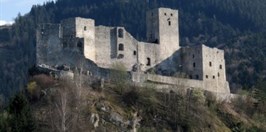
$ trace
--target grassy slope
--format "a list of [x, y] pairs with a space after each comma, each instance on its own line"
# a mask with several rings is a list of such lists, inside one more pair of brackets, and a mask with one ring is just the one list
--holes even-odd
[[[79, 103], [73, 103], [74, 98], [70, 97], [71, 104], [68, 108], [77, 107], [80, 111], [71, 110], [74, 115], [80, 115], [81, 118], [77, 120], [80, 128], [77, 130], [82, 131], [94, 129], [98, 131], [108, 130], [113, 131], [127, 130], [131, 129], [131, 125], [129, 125], [125, 122], [133, 120], [135, 112], [141, 120], [138, 130], [143, 131], [178, 131], [182, 130], [187, 131], [219, 131], [223, 132], [228, 131], [241, 131], [246, 130], [250, 131], [255, 130], [266, 130], [263, 126], [266, 124], [254, 118], [255, 112], [253, 114], [249, 114], [244, 110], [255, 111], [250, 102], [243, 100], [241, 101], [237, 100], [230, 103], [220, 102], [216, 102], [211, 94], [207, 97], [200, 91], [193, 91], [189, 97], [181, 89], [179, 93], [163, 93], [154, 91], [150, 86], [141, 88], [123, 85], [123, 91], [121, 91], [121, 86], [118, 86], [108, 83], [102, 89], [94, 83], [93, 87], [85, 85], [89, 87], [82, 87], [80, 99]], [[40, 88], [49, 92], [45, 96], [33, 99], [32, 107], [37, 118], [38, 128], [41, 131], [52, 129], [51, 120], [55, 121], [56, 116], [49, 118], [45, 117], [53, 114], [50, 113], [56, 113], [56, 109], [50, 109], [56, 101], [56, 99], [54, 95], [59, 96], [56, 91], [70, 86], [73, 91], [77, 91], [76, 85], [61, 85], [67, 82], [55, 81], [48, 88], [41, 85], [45, 84], [42, 79], [39, 78], [31, 80], [37, 82], [38, 86], [33, 86], [37, 89]], [[100, 119], [98, 128], [94, 128], [90, 118], [92, 114], [99, 114]], [[113, 115], [122, 118], [123, 122], [112, 120]], [[242, 108], [242, 106], [247, 106], [250, 105], [250, 107]], [[34, 97], [35, 93], [29, 97]], [[76, 124], [73, 122], [68, 122], [71, 124]]]

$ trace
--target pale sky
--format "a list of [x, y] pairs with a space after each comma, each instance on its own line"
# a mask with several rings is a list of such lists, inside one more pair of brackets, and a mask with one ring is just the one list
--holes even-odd
[[14, 21], [14, 18], [19, 14], [17, 13], [21, 13], [21, 15], [25, 15], [24, 14], [29, 12], [32, 6], [32, 5], [41, 4], [42, 4], [47, 1], [53, 1], [51, 0], [0, 0], [0, 25], [8, 24], [9, 23]]

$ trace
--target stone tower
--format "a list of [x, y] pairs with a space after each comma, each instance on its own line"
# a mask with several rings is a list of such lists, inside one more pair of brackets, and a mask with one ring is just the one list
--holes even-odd
[[221, 92], [230, 92], [228, 83], [226, 80], [225, 64], [224, 55], [224, 51], [216, 48], [211, 48], [204, 45], [196, 45], [198, 46], [186, 47], [182, 48], [181, 52], [181, 60], [182, 72], [187, 73], [189, 78], [191, 79], [198, 80], [202, 80], [204, 83], [204, 88], [210, 90], [210, 91]]
[[85, 58], [95, 61], [95, 21], [92, 19], [88, 19], [77, 17], [76, 18], [72, 18], [64, 20], [61, 23], [61, 34], [63, 37], [63, 47], [71, 47], [69, 48], [77, 47], [85, 57]]
[[176, 10], [171, 9], [167, 8], [158, 8], [147, 12], [146, 17], [146, 26], [147, 28], [146, 35], [148, 42], [155, 43], [160, 45], [160, 60], [163, 60], [169, 57], [179, 49], [179, 32], [178, 15], [178, 11]]

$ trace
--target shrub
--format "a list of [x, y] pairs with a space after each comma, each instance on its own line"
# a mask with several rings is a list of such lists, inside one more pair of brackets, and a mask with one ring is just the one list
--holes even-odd
[[35, 99], [39, 99], [41, 91], [41, 90], [35, 81], [31, 81], [33, 82], [29, 82], [27, 86], [27, 92], [29, 93], [29, 97], [34, 100]]
[[119, 94], [124, 94], [122, 93], [126, 90], [124, 89], [127, 88], [128, 74], [127, 75], [126, 66], [125, 68], [124, 64], [120, 63], [114, 63], [112, 67], [112, 69], [115, 69], [111, 71], [110, 76], [112, 83], [116, 85], [116, 88], [119, 90], [117, 91], [121, 93]]
[[42, 88], [47, 88], [53, 86], [55, 84], [55, 80], [51, 77], [44, 74], [39, 74], [41, 75], [37, 75], [33, 77], [33, 81], [34, 79], [38, 85]]
[[193, 89], [191, 92], [191, 93], [190, 97], [193, 102], [200, 104], [204, 104], [206, 99], [205, 95], [204, 97], [204, 92], [202, 90], [198, 89]]
[[127, 92], [124, 94], [123, 93], [122, 99], [124, 103], [125, 101], [126, 105], [131, 106], [132, 106], [136, 105], [139, 100], [140, 96], [139, 90], [138, 92], [136, 89], [137, 88], [131, 88], [131, 90]]

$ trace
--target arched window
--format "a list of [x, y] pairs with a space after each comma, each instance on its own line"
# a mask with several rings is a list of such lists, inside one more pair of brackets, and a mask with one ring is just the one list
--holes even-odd
[[151, 64], [151, 59], [149, 58], [147, 58], [147, 64], [145, 65], [150, 66]]
[[196, 67], [196, 63], [194, 61], [193, 65], [194, 69]]
[[212, 62], [209, 62], [209, 66], [211, 67], [212, 66]]
[[218, 77], [220, 77], [220, 73], [218, 71]]
[[85, 27], [84, 25], [84, 31], [88, 30], [87, 29], [86, 25]]
[[118, 49], [120, 51], [124, 51], [124, 45], [120, 43]]
[[124, 29], [119, 29], [118, 32], [118, 36], [119, 38], [123, 38], [124, 35], [123, 30]]
[[219, 68], [222, 69], [222, 65], [220, 65]]

